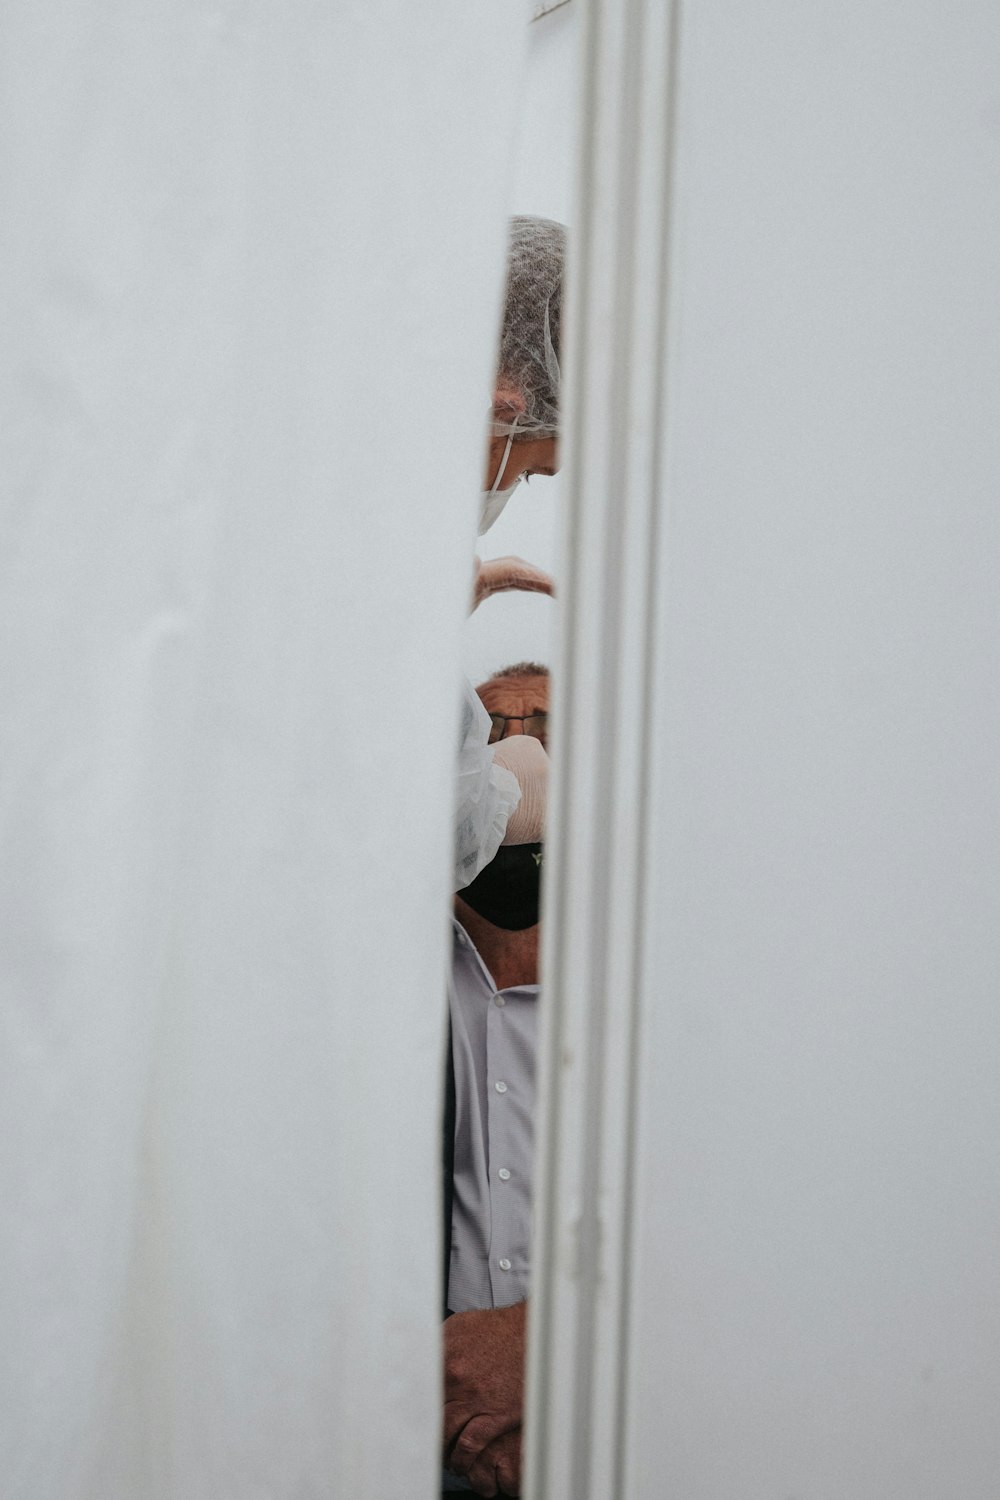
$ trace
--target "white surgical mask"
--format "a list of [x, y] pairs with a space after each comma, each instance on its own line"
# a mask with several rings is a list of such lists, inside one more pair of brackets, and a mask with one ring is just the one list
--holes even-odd
[[498, 518], [520, 481], [521, 475], [504, 490], [499, 490], [498, 485], [506, 466], [514, 438], [515, 417], [494, 482], [489, 491], [481, 492], [478, 533], [481, 537], [489, 530]]
[[478, 533], [481, 537], [489, 530], [498, 518], [520, 481], [520, 476], [511, 486], [504, 491], [492, 490], [481, 494]]

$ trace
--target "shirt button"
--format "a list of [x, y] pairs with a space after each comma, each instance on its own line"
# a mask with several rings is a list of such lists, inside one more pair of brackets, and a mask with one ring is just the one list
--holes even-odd
[[508, 1087], [505, 1082], [501, 1080], [496, 1082], [495, 1087], [496, 1092], [502, 1094], [506, 1092]]
[[503, 1008], [506, 1004], [506, 998], [501, 994], [497, 994], [494, 999], [494, 1003], [499, 1007]]
[[501, 1258], [498, 1263], [501, 1270], [508, 1271], [511, 1269], [511, 1261], [506, 1258]]
[[498, 1175], [501, 1180], [506, 1181], [510, 1179], [511, 1174], [509, 1170], [510, 1169], [502, 1168], [498, 1170]]

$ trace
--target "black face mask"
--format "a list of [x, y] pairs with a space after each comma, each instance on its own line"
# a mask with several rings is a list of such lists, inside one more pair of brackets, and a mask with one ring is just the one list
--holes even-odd
[[543, 850], [542, 842], [520, 845], [502, 846], [495, 857], [472, 882], [458, 893], [461, 899], [488, 922], [507, 930], [522, 930], [538, 924]]

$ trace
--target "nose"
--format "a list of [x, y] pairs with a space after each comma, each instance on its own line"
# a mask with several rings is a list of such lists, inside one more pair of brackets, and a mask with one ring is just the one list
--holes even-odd
[[524, 728], [524, 717], [516, 717], [514, 718], [508, 718], [504, 728], [504, 732], [501, 738], [506, 738], [515, 735], [522, 735], [525, 733]]

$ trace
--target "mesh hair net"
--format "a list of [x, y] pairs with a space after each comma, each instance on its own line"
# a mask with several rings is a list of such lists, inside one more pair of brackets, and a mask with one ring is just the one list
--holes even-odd
[[493, 859], [504, 836], [510, 814], [519, 802], [521, 794], [517, 779], [512, 772], [494, 762], [495, 746], [489, 745], [490, 718], [469, 681], [464, 681], [458, 763], [455, 850], [455, 890], [463, 889]]
[[[567, 229], [557, 221], [520, 215], [511, 220], [506, 287], [497, 374], [497, 389], [511, 388], [525, 400], [525, 410], [516, 417], [516, 436], [544, 437], [557, 435], [559, 424], [561, 305]], [[495, 435], [506, 435], [513, 429], [513, 421], [503, 420], [502, 412], [493, 422]]]

